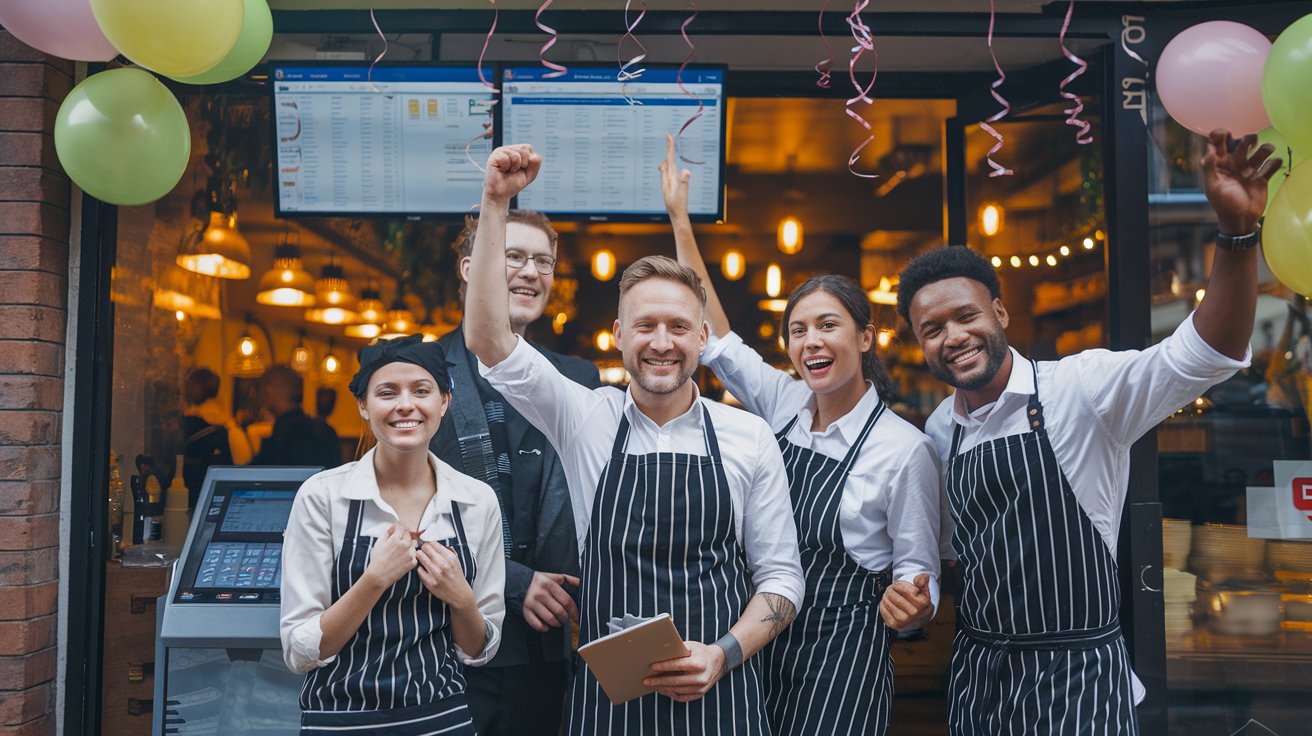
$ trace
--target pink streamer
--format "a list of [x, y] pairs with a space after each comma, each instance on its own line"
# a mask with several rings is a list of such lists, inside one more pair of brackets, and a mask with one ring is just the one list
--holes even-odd
[[535, 14], [535, 23], [539, 29], [552, 36], [539, 50], [539, 57], [542, 65], [554, 71], [543, 74], [543, 79], [550, 79], [560, 77], [568, 71], [565, 66], [550, 61], [545, 58], [545, 53], [557, 43], [558, 35], [556, 31], [542, 22], [540, 18], [554, 0], [545, 0]]
[[[494, 96], [500, 94], [500, 90], [492, 82], [488, 80], [483, 71], [483, 62], [496, 29], [499, 16], [499, 9], [496, 5], [496, 0], [489, 0], [494, 10], [494, 16], [490, 27], [479, 55], [476, 67], [480, 82], [491, 91]], [[495, 96], [492, 101], [488, 103], [477, 102], [481, 105], [486, 105], [487, 109], [488, 121], [483, 124], [484, 132], [468, 141], [465, 147], [466, 158], [479, 172], [486, 173], [486, 168], [472, 157], [472, 146], [478, 141], [488, 139], [493, 136], [493, 109], [499, 100]]]
[[834, 59], [834, 51], [823, 30], [823, 18], [830, 0], [825, 0], [818, 16], [817, 25], [820, 37], [829, 55], [819, 62], [814, 67], [819, 76], [816, 82], [817, 87], [826, 89], [830, 88], [831, 80], [831, 70]]
[[[699, 14], [699, 10], [694, 2], [690, 7], [692, 12], [682, 23], [680, 28], [683, 39], [689, 48], [688, 54], [682, 62], [676, 75], [676, 81], [681, 91], [686, 95], [696, 100], [698, 104], [697, 110], [681, 127], [675, 137], [676, 145], [684, 132], [691, 124], [703, 115], [704, 103], [682, 84], [682, 73], [693, 58], [696, 52], [696, 47], [687, 34], [686, 29]], [[695, 165], [703, 165], [704, 161], [691, 159], [680, 153], [679, 158], [684, 162]]]
[[371, 0], [370, 13], [370, 19], [375, 29], [384, 43], [384, 47], [380, 54], [375, 58], [368, 69], [367, 80], [371, 86], [374, 93], [379, 93], [380, 90], [377, 85], [372, 82], [372, 74], [375, 67], [386, 55], [389, 49], [389, 43], [378, 22], [375, 15], [375, 11], [372, 0]]
[[1006, 76], [997, 58], [993, 48], [993, 36], [996, 13], [995, 0], [990, 0], [990, 18], [988, 32], [988, 48], [999, 77], [990, 84], [991, 95], [1003, 108], [985, 121], [979, 123], [979, 127], [997, 140], [986, 154], [986, 161], [993, 170], [989, 174], [990, 178], [1013, 175], [1014, 171], [1003, 166], [994, 161], [992, 157], [1003, 148], [1004, 138], [991, 124], [1004, 118], [1010, 113], [1011, 107], [1008, 101], [1002, 96], [998, 90], [1006, 80]]
[[[861, 125], [870, 134], [853, 151], [848, 160], [848, 171], [857, 177], [871, 179], [879, 178], [877, 174], [867, 174], [856, 171], [853, 167], [859, 159], [862, 152], [874, 139], [872, 126], [864, 117], [853, 109], [854, 104], [861, 102], [868, 106], [873, 104], [873, 100], [869, 95], [875, 84], [878, 73], [878, 58], [874, 48], [872, 30], [860, 19], [860, 14], [868, 5], [870, 0], [858, 0], [851, 14], [846, 18], [856, 44], [851, 50], [852, 54], [849, 63], [849, 78], [857, 94], [845, 102], [845, 113]], [[875, 66], [868, 84], [864, 87], [858, 82], [855, 71], [858, 60], [866, 51], [875, 54]]]
[[[637, 79], [645, 72], [645, 69], [630, 70], [645, 59], [647, 49], [638, 39], [633, 32], [645, 16], [646, 10], [645, 2], [641, 2], [641, 8], [637, 17], [630, 24], [629, 17], [632, 0], [626, 0], [624, 14], [626, 30], [618, 45], [618, 60], [620, 67], [617, 73], [617, 81], [621, 83], [621, 94], [629, 105], [642, 105], [642, 102], [628, 95], [625, 88], [626, 83]], [[625, 39], [631, 39], [640, 48], [640, 53], [625, 63], [623, 56], [623, 47]]]
[[1079, 95], [1065, 90], [1068, 85], [1086, 72], [1089, 64], [1069, 50], [1064, 41], [1071, 22], [1075, 1], [1070, 0], [1063, 25], [1059, 37], [1059, 42], [1061, 50], [1064, 56], [1078, 67], [1074, 72], [1061, 81], [1059, 88], [1060, 96], [1069, 100], [1073, 103], [1071, 108], [1063, 110], [1068, 116], [1066, 124], [1077, 128], [1076, 137], [1077, 144], [1086, 145], [1092, 142], [1091, 124], [1087, 121], [1079, 118], [1084, 109], [1084, 105]]

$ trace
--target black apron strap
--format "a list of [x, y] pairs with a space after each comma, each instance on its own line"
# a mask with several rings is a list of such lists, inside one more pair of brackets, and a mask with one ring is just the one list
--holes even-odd
[[345, 544], [352, 543], [359, 535], [362, 523], [363, 509], [364, 501], [359, 499], [351, 499], [349, 506], [347, 521], [343, 538]]
[[841, 472], [844, 477], [854, 462], [869, 435], [888, 406], [881, 400], [878, 406], [871, 412], [857, 438], [849, 449], [840, 466]]
[[1031, 395], [1028, 401], [1027, 414], [1027, 420], [1029, 425], [1032, 430], [1039, 430], [1044, 428], [1044, 421], [1042, 404], [1039, 399], [1039, 390], [1037, 374], [1037, 364], [1034, 359], [1030, 359], [1034, 380], [1034, 391]]
[[1044, 651], [1083, 651], [1097, 648], [1118, 640], [1123, 635], [1118, 621], [1114, 621], [1104, 626], [1092, 629], [1024, 635], [980, 631], [958, 619], [958, 625], [963, 635], [992, 647], [1011, 650]]
[[799, 419], [799, 416], [794, 416], [775, 436], [777, 440], [783, 440], [797, 423]]
[[617, 430], [611, 453], [611, 458], [612, 462], [623, 463], [627, 442], [630, 430], [630, 424], [626, 414], [622, 413], [620, 425]]

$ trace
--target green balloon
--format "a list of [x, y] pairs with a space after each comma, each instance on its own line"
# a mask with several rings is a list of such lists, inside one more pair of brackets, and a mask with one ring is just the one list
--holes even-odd
[[1263, 104], [1273, 125], [1295, 149], [1306, 153], [1312, 151], [1312, 83], [1312, 15], [1308, 15], [1291, 24], [1275, 41], [1265, 64], [1262, 83]]
[[1281, 158], [1281, 168], [1271, 177], [1268, 188], [1268, 210], [1276, 194], [1292, 170], [1306, 158], [1292, 149], [1284, 137], [1273, 126], [1257, 133], [1257, 145], [1270, 144], [1274, 147], [1275, 151], [1271, 156]]
[[171, 92], [151, 74], [136, 68], [121, 68], [102, 72], [88, 78], [73, 88], [60, 107], [55, 122], [55, 144], [58, 157], [65, 171], [78, 186], [96, 198], [111, 204], [131, 206], [152, 202], [170, 192], [185, 172], [190, 156], [190, 129], [182, 108]]
[[185, 77], [172, 77], [177, 81], [194, 85], [217, 84], [235, 79], [249, 72], [263, 57], [269, 48], [273, 34], [273, 20], [267, 0], [244, 0], [243, 25], [236, 43], [226, 57], [214, 67], [197, 75]]
[[1262, 245], [1264, 256], [1271, 271], [1284, 285], [1305, 296], [1312, 295], [1312, 164], [1304, 164], [1294, 169], [1277, 193], [1269, 208], [1263, 224]]

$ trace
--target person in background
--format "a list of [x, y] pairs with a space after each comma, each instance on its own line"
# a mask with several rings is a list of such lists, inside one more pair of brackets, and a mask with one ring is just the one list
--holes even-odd
[[1236, 141], [1221, 130], [1213, 131], [1201, 168], [1204, 191], [1219, 220], [1215, 257], [1204, 299], [1168, 339], [1144, 350], [1089, 350], [1054, 361], [1029, 360], [1007, 344], [1008, 319], [995, 269], [981, 255], [961, 245], [938, 248], [915, 257], [901, 273], [897, 307], [921, 346], [930, 372], [956, 389], [929, 417], [925, 429], [942, 458], [954, 531], [951, 540], [965, 577], [949, 676], [949, 730], [956, 736], [995, 734], [1137, 734], [1136, 704], [1145, 694], [1133, 672], [1118, 618], [1122, 597], [1117, 576], [1117, 539], [1127, 495], [1131, 445], [1161, 421], [1249, 363], [1257, 293], [1257, 247], [1269, 180], [1280, 164], [1269, 144], [1254, 149], [1255, 135]]
[[[569, 672], [572, 625], [579, 618], [571, 593], [577, 591], [579, 569], [574, 521], [565, 474], [555, 447], [479, 374], [476, 356], [466, 348], [463, 325], [437, 340], [446, 353], [446, 368], [460, 390], [454, 394], [448, 415], [429, 447], [443, 461], [494, 488], [502, 510], [502, 540], [506, 558], [505, 597], [508, 611], [497, 656], [487, 666], [467, 672], [469, 705], [476, 729], [483, 736], [554, 736], [559, 730]], [[542, 316], [551, 292], [558, 257], [556, 232], [542, 214], [514, 209], [507, 214], [505, 260], [511, 329], [525, 341], [528, 326]], [[562, 355], [531, 343], [563, 375], [588, 389], [600, 386], [597, 366], [583, 359]], [[478, 223], [471, 217], [455, 242], [464, 296]]]
[[793, 624], [763, 650], [765, 697], [772, 734], [776, 736], [811, 736], [815, 734], [883, 734], [888, 726], [894, 690], [889, 628], [913, 629], [935, 612], [938, 597], [941, 483], [938, 458], [927, 436], [887, 408], [894, 388], [875, 351], [875, 328], [867, 294], [851, 279], [834, 275], [814, 276], [791, 293], [783, 313], [781, 331], [796, 377], [770, 365], [734, 332], [712, 284], [688, 217], [689, 171], [677, 169], [673, 138], [666, 134], [667, 154], [660, 167], [663, 192], [680, 263], [696, 271], [708, 290], [707, 314], [712, 333], [702, 358], [734, 397], [770, 424], [784, 456], [806, 585], [805, 597]]
[[335, 409], [338, 395], [337, 390], [331, 387], [321, 386], [316, 390], [315, 397], [315, 412], [317, 417], [325, 422], [329, 421]]
[[268, 368], [261, 379], [260, 388], [264, 408], [274, 419], [272, 433], [262, 442], [258, 453], [252, 461], [253, 465], [295, 465], [331, 468], [341, 464], [341, 449], [337, 434], [324, 420], [309, 416], [302, 410], [303, 394], [303, 382], [301, 376], [289, 366], [278, 365]]
[[244, 465], [251, 461], [252, 451], [245, 433], [218, 400], [220, 377], [210, 370], [201, 366], [188, 372], [183, 383], [184, 415], [182, 421], [185, 446], [184, 453], [183, 480], [188, 490], [189, 510], [193, 510], [208, 468], [213, 465]]
[[579, 666], [572, 681], [566, 727], [570, 734], [767, 734], [758, 651], [790, 624], [804, 589], [783, 461], [768, 426], [757, 416], [702, 398], [690, 378], [706, 340], [705, 293], [696, 274], [664, 256], [647, 256], [628, 267], [621, 278], [616, 340], [632, 380], [626, 392], [610, 386], [589, 390], [566, 377], [512, 329], [505, 269], [508, 201], [534, 179], [542, 163], [529, 145], [498, 147], [489, 157], [469, 275], [464, 337], [484, 377], [556, 447], [568, 478], [582, 563], [579, 641], [585, 644], [605, 635], [610, 618], [671, 614], [690, 655], [653, 663], [643, 683], [656, 691], [616, 706], [605, 696], [590, 668]]
[[415, 336], [368, 345], [360, 352], [360, 369], [349, 385], [360, 412], [378, 443], [358, 461], [312, 475], [297, 493], [285, 533], [282, 562], [280, 638], [287, 667], [307, 676], [299, 694], [302, 735], [471, 736], [476, 734], [466, 706], [464, 668], [484, 665], [496, 654], [504, 611], [500, 513], [493, 493], [485, 484], [461, 474], [429, 453], [428, 444], [440, 426], [452, 392], [441, 349]]

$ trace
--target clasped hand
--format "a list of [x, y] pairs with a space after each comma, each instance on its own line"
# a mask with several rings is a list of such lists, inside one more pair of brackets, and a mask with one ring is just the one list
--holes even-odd
[[420, 580], [431, 594], [454, 608], [464, 607], [473, 603], [473, 591], [465, 577], [462, 564], [457, 554], [451, 548], [429, 541], [417, 549], [408, 531], [401, 524], [391, 524], [383, 536], [377, 539], [373, 545], [365, 574], [382, 588], [387, 589], [412, 570], [417, 570]]

